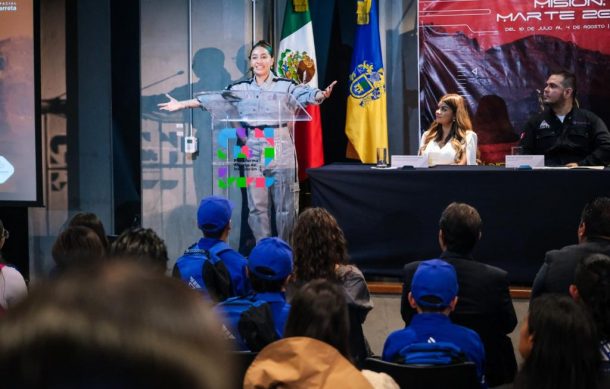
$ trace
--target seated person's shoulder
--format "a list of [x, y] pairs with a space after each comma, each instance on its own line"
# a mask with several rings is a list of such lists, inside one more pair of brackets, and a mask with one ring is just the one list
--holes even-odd
[[559, 249], [555, 249], [547, 251], [545, 255], [545, 262], [550, 263], [563, 260], [563, 259], [570, 258], [574, 255], [578, 254], [578, 253], [587, 251], [587, 243], [583, 244], [577, 244], [565, 246]]
[[413, 261], [415, 262], [410, 262], [405, 264], [403, 267], [403, 271], [405, 274], [408, 273], [414, 273], [419, 265], [422, 261]]

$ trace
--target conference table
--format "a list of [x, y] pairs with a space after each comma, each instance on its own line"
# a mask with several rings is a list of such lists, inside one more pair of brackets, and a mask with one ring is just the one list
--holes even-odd
[[598, 196], [610, 196], [610, 170], [572, 169], [516, 169], [492, 166], [440, 166], [424, 169], [378, 169], [369, 165], [353, 164], [333, 164], [308, 170], [311, 183], [312, 205], [325, 208], [336, 217], [346, 236], [350, 258], [367, 276], [400, 277], [403, 265], [409, 262], [437, 257], [441, 252], [438, 241], [438, 222], [443, 209], [452, 202], [464, 202], [476, 207], [483, 221], [482, 236], [473, 253], [476, 260], [508, 270], [512, 285], [531, 285], [537, 271], [542, 263], [546, 251], [577, 243], [577, 230], [582, 209], [587, 202]]

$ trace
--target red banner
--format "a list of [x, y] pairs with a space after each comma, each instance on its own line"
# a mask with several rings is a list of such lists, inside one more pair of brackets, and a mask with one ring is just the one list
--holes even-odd
[[516, 141], [528, 117], [541, 109], [538, 98], [550, 70], [565, 69], [575, 72], [578, 82], [577, 97], [581, 107], [589, 109], [601, 117], [606, 123], [610, 123], [610, 112], [606, 107], [610, 97], [610, 11], [605, 0], [450, 0], [426, 1], [419, 0], [420, 44], [420, 91], [422, 132], [434, 120], [434, 112], [439, 98], [446, 93], [459, 93], [466, 98], [471, 113], [474, 129], [479, 136], [479, 147], [483, 161], [490, 163], [502, 162], [506, 153]]

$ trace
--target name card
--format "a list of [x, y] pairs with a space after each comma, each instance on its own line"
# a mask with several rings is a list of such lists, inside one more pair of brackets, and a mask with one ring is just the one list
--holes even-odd
[[506, 155], [505, 164], [507, 168], [518, 168], [522, 166], [528, 166], [532, 168], [544, 167], [544, 155]]
[[428, 158], [424, 156], [410, 155], [391, 155], [391, 163], [392, 167], [399, 168], [405, 166], [412, 166], [416, 168], [428, 168]]

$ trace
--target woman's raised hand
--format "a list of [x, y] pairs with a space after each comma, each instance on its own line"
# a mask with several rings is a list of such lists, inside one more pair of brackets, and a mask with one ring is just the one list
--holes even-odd
[[329, 98], [332, 93], [333, 88], [337, 82], [336, 80], [332, 82], [327, 88], [322, 91], [324, 98]]
[[181, 110], [185, 108], [185, 105], [168, 94], [165, 94], [169, 101], [165, 103], [162, 103], [158, 104], [158, 106], [159, 110], [163, 110], [171, 112], [173, 112]]

